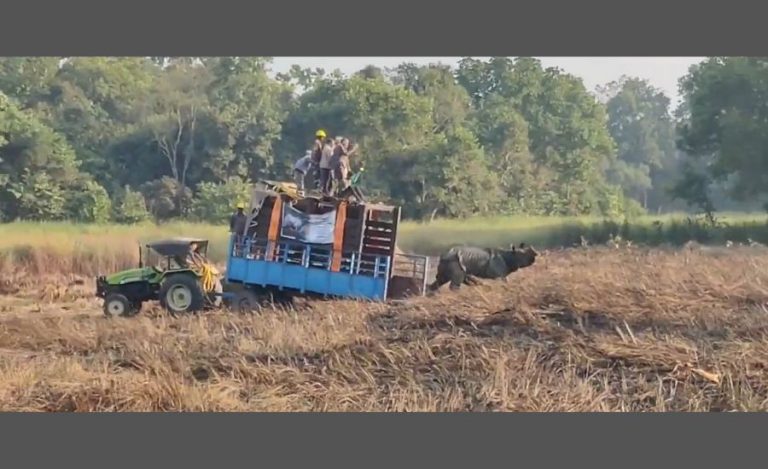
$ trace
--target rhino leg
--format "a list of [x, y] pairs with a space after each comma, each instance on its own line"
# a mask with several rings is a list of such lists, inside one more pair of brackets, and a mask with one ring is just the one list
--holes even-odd
[[470, 286], [475, 286], [480, 284], [481, 283], [476, 277], [469, 275], [465, 275], [464, 284]]
[[433, 292], [437, 290], [444, 285], [449, 282], [451, 278], [448, 271], [450, 267], [448, 265], [445, 261], [441, 261], [438, 265], [436, 277], [435, 281], [429, 286], [429, 290]]
[[444, 264], [443, 277], [442, 277], [446, 282], [450, 282], [450, 286], [451, 290], [456, 290], [464, 283], [466, 276], [465, 272], [458, 260], [452, 260]]

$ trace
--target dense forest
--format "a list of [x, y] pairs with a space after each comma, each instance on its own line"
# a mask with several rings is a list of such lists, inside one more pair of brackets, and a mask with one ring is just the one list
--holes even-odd
[[292, 164], [310, 147], [316, 128], [351, 138], [361, 149], [352, 161], [353, 169], [365, 164], [364, 186], [369, 195], [402, 205], [408, 218], [461, 217], [475, 214], [598, 215], [610, 217], [693, 208], [706, 211], [761, 208], [768, 168], [768, 58], [712, 58], [693, 67], [680, 83], [683, 104], [672, 110], [669, 98], [642, 79], [624, 77], [593, 92], [578, 78], [529, 58], [463, 59], [455, 69], [444, 65], [419, 66], [407, 63], [387, 71], [370, 66], [350, 76], [294, 66], [288, 74], [272, 74], [268, 58], [231, 57], [215, 58], [91, 58], [0, 58], [0, 220], [66, 220], [125, 223], [181, 218], [220, 222], [229, 214], [235, 201], [246, 199], [251, 181], [261, 178], [289, 179]]

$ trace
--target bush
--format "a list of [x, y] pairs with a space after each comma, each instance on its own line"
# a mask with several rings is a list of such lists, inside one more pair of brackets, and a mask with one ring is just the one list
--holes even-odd
[[69, 188], [64, 209], [67, 217], [75, 221], [90, 223], [104, 223], [109, 221], [112, 207], [112, 203], [106, 190], [100, 185], [94, 181], [87, 180], [78, 182]]
[[113, 220], [119, 223], [128, 224], [132, 224], [144, 222], [150, 218], [150, 214], [147, 208], [146, 202], [144, 196], [140, 193], [132, 190], [127, 185], [114, 207], [113, 216]]
[[252, 187], [250, 183], [237, 178], [231, 178], [224, 183], [217, 184], [211, 183], [201, 183], [198, 187], [197, 193], [192, 203], [192, 216], [198, 220], [213, 223], [225, 223], [232, 213], [237, 202], [242, 202], [247, 203], [250, 199]]
[[192, 198], [192, 193], [190, 189], [186, 187], [182, 187], [175, 179], [167, 177], [145, 183], [140, 188], [146, 202], [146, 207], [154, 218], [159, 221], [169, 220], [178, 217], [186, 215], [186, 210], [190, 205]]
[[12, 207], [15, 218], [30, 220], [60, 220], [66, 217], [64, 208], [66, 200], [65, 193], [59, 184], [52, 180], [48, 174], [43, 172], [33, 173], [26, 170], [17, 183], [11, 183], [6, 186], [6, 191], [11, 195], [11, 201], [8, 205]]

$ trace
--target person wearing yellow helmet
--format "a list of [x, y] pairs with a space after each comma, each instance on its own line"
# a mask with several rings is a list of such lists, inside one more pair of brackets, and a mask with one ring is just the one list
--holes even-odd
[[318, 129], [315, 134], [315, 140], [311, 152], [311, 166], [310, 170], [312, 174], [315, 188], [320, 187], [320, 173], [319, 169], [322, 156], [323, 148], [325, 144], [325, 139], [328, 137], [324, 129]]

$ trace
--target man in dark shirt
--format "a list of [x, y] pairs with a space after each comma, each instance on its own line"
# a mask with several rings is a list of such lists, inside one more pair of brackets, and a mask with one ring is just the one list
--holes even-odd
[[230, 221], [230, 233], [237, 235], [236, 241], [240, 239], [244, 233], [246, 225], [247, 218], [244, 212], [245, 204], [241, 202], [236, 205], [237, 211], [231, 216]]

